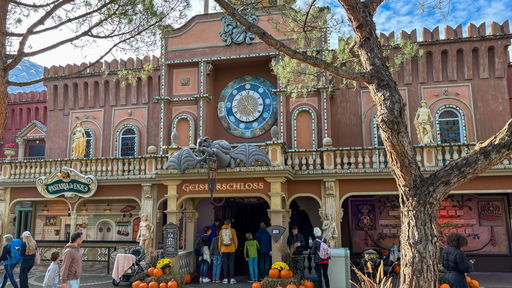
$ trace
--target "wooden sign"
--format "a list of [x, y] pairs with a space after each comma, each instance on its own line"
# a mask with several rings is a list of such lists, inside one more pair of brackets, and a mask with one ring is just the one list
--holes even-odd
[[179, 243], [179, 227], [176, 225], [172, 223], [167, 223], [163, 228], [163, 233], [164, 247], [163, 251], [164, 257], [169, 258], [170, 258], [174, 257], [178, 255]]

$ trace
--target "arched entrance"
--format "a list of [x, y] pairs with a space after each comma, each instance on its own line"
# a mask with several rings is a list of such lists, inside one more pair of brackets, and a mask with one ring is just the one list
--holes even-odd
[[290, 203], [289, 208], [291, 212], [289, 224], [289, 228], [294, 225], [298, 226], [299, 231], [304, 237], [307, 246], [309, 249], [309, 242], [314, 240], [313, 228], [316, 227], [322, 228], [322, 224], [319, 212], [321, 207], [320, 208], [320, 204], [316, 198], [308, 196], [300, 196], [292, 199]]
[[114, 237], [113, 224], [108, 220], [102, 220], [97, 223], [96, 228], [96, 240], [101, 241], [112, 241]]

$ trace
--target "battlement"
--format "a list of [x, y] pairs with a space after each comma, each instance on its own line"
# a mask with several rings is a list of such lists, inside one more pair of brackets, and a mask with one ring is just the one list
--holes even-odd
[[[486, 23], [484, 22], [477, 26], [472, 23], [467, 24], [466, 29], [466, 35], [463, 34], [462, 25], [459, 25], [454, 28], [450, 26], [445, 26], [443, 30], [444, 32], [443, 38], [440, 37], [440, 32], [441, 28], [438, 26], [431, 30], [427, 28], [422, 28], [422, 37], [420, 41], [418, 41], [418, 37], [416, 29], [409, 32], [403, 31], [405, 30], [400, 31], [400, 36], [398, 40], [402, 41], [406, 40], [414, 42], [428, 42], [442, 40], [451, 40], [467, 38], [472, 38], [505, 35], [510, 34], [509, 20], [507, 20], [501, 25], [495, 22], [491, 22], [489, 26], [489, 34], [486, 30]], [[380, 33], [379, 37], [384, 44], [390, 44], [395, 38], [395, 33], [392, 32], [388, 34]]]
[[[94, 74], [102, 73], [107, 72], [114, 72], [118, 71], [136, 69], [140, 69], [147, 64], [151, 64], [155, 67], [160, 66], [160, 61], [158, 57], [154, 56], [146, 56], [142, 58], [137, 57], [135, 58], [131, 57], [127, 59], [115, 59], [111, 61], [105, 61], [99, 62], [81, 72], [79, 75]], [[52, 77], [67, 75], [75, 73], [82, 70], [91, 63], [85, 63], [77, 64], [68, 64], [64, 66], [57, 66], [45, 67], [45, 76]]]
[[47, 91], [45, 90], [46, 91], [41, 91], [23, 92], [8, 94], [8, 104], [21, 103], [40, 102], [47, 101]]

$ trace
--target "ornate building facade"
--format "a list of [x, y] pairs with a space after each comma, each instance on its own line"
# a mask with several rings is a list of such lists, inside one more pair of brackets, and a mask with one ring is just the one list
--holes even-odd
[[[286, 227], [295, 223], [306, 237], [312, 236], [313, 227], [324, 227], [332, 236], [332, 244], [337, 247], [348, 247], [356, 254], [369, 247], [388, 248], [399, 241], [400, 222], [395, 183], [391, 175], [375, 121], [376, 108], [366, 88], [346, 89], [336, 80], [332, 87], [318, 85], [307, 97], [292, 99], [270, 68], [270, 63], [281, 56], [249, 33], [229, 31], [222, 27], [230, 20], [218, 13], [195, 16], [181, 27], [162, 35], [161, 56], [98, 63], [79, 76], [65, 76], [88, 64], [49, 67], [47, 73], [56, 79], [45, 83], [48, 90], [45, 160], [22, 159], [2, 163], [0, 202], [3, 230], [17, 234], [28, 228], [43, 243], [61, 243], [73, 230], [82, 229], [88, 239], [111, 245], [130, 245], [137, 237], [141, 213], [156, 227], [155, 247], [162, 247], [162, 225], [175, 222], [181, 231], [180, 250], [191, 251], [197, 233], [216, 218], [232, 219], [240, 234], [257, 231], [260, 222]], [[437, 26], [434, 30], [424, 29], [419, 40], [416, 31], [400, 33], [400, 39], [418, 42], [425, 53], [404, 63], [394, 75], [406, 103], [411, 137], [416, 144], [417, 160], [425, 174], [466, 154], [479, 142], [496, 133], [511, 116], [507, 79], [510, 75], [508, 51], [511, 36], [507, 22], [500, 25], [493, 22], [490, 26], [469, 24], [464, 34], [461, 26], [444, 28], [443, 38]], [[477, 271], [497, 271], [510, 269], [511, 247], [511, 159], [506, 159], [503, 163], [456, 189], [443, 205], [439, 215], [442, 232], [457, 231], [470, 237], [468, 252], [479, 258]], [[271, 166], [239, 166], [218, 170], [215, 195], [209, 195], [207, 167], [195, 167], [182, 173], [174, 169], [163, 169], [168, 157], [185, 146], [194, 150], [198, 140], [207, 136], [214, 140], [227, 140], [234, 148], [243, 143], [255, 145], [267, 152]], [[98, 188], [91, 197], [62, 196], [45, 199], [36, 188], [36, 178], [46, 176], [66, 166], [97, 179]], [[421, 102], [431, 118], [432, 144], [421, 145], [416, 135], [415, 118]], [[155, 69], [148, 77], [126, 84], [117, 76], [119, 71], [140, 69], [150, 63]], [[286, 41], [287, 37], [275, 29], [271, 19], [279, 14], [259, 14], [259, 24], [276, 37]], [[81, 158], [73, 158], [73, 146], [79, 125], [84, 128], [85, 152]], [[282, 239], [272, 244], [275, 258], [280, 258]], [[381, 34], [382, 41], [387, 44], [394, 35]]]

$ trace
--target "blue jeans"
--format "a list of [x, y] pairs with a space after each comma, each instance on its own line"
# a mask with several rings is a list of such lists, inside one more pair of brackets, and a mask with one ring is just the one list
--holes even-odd
[[76, 280], [69, 280], [66, 282], [67, 286], [67, 288], [79, 288], [80, 284], [80, 280], [78, 279]]
[[209, 262], [205, 260], [201, 260], [201, 264], [200, 277], [204, 277], [207, 278], [208, 276]]
[[260, 253], [258, 256], [259, 268], [258, 266], [260, 277], [261, 279], [265, 278], [265, 277], [269, 271], [271, 266], [271, 257], [269, 253]]
[[250, 274], [251, 280], [256, 281], [258, 280], [258, 257], [251, 257], [253, 258], [248, 258]]
[[213, 267], [212, 276], [212, 280], [219, 280], [220, 282], [220, 276], [222, 265], [222, 256], [218, 255], [219, 256], [213, 256]]
[[4, 288], [7, 284], [7, 283], [9, 280], [14, 288], [18, 288], [19, 287], [14, 277], [13, 272], [13, 271], [17, 264], [5, 264], [4, 267], [5, 272], [4, 275], [3, 281], [1, 287], [2, 288]]

